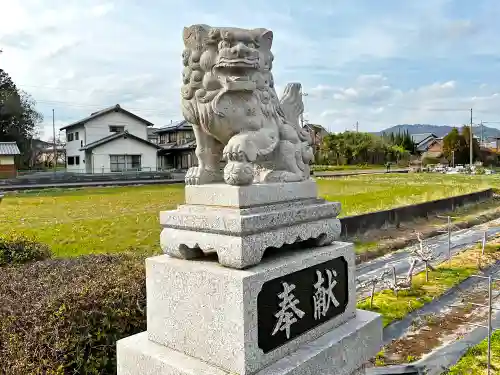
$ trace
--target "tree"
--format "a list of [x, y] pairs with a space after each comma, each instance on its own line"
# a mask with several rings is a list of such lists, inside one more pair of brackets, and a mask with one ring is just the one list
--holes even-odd
[[43, 119], [42, 115], [34, 109], [36, 104], [29, 94], [18, 89], [10, 77], [4, 70], [0, 69], [0, 142], [16, 142], [18, 145], [22, 154], [20, 158], [21, 165], [27, 165], [31, 159], [30, 150], [31, 141], [37, 133], [38, 126]]
[[466, 164], [468, 159], [467, 144], [462, 134], [460, 134], [457, 128], [453, 128], [443, 139], [443, 153], [449, 162], [452, 162], [453, 157], [456, 164]]
[[[461, 130], [461, 135], [463, 136], [468, 154], [468, 160], [470, 163], [470, 137], [471, 135], [470, 130], [470, 126], [466, 125], [464, 125]], [[479, 143], [478, 143], [477, 139], [473, 138], [473, 160], [477, 160], [481, 158], [480, 147]]]

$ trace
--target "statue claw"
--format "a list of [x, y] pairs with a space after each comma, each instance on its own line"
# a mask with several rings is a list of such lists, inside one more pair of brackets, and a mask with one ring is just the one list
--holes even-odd
[[223, 156], [227, 161], [244, 162], [254, 162], [257, 157], [257, 149], [254, 143], [244, 136], [243, 134], [232, 137], [224, 148], [223, 152]]
[[190, 167], [185, 176], [185, 185], [196, 185], [212, 183], [224, 181], [223, 180], [222, 172], [218, 171], [207, 170], [201, 167]]

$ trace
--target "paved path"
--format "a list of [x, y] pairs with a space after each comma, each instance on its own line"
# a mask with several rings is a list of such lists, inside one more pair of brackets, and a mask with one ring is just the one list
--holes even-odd
[[[425, 366], [427, 375], [439, 375], [445, 373], [445, 371], [456, 364], [465, 354], [469, 348], [478, 344], [486, 338], [488, 333], [486, 328], [478, 327], [474, 328], [461, 339], [443, 346], [432, 352], [431, 354], [416, 362], [415, 365], [420, 365]], [[500, 327], [500, 301], [498, 301], [492, 305], [497, 312], [492, 314], [492, 327], [496, 328]], [[486, 321], [480, 324], [487, 325]]]
[[[406, 275], [410, 267], [410, 262], [412, 258], [411, 250], [419, 245], [417, 244], [368, 262], [362, 263], [357, 266], [357, 279], [360, 284], [370, 279], [371, 277], [380, 275], [385, 267], [395, 267], [398, 276], [402, 276]], [[489, 237], [500, 234], [500, 218], [492, 221], [469, 228], [453, 232], [451, 238], [451, 252], [453, 256], [464, 249], [480, 242], [486, 228]], [[435, 237], [424, 240], [424, 244], [428, 246], [432, 249], [434, 254], [442, 254], [433, 262], [438, 264], [446, 260], [448, 256], [448, 237], [446, 233]], [[358, 287], [358, 298], [368, 297], [370, 292], [369, 288], [365, 287]], [[415, 273], [421, 272], [424, 266], [421, 264], [415, 267]]]
[[0, 185], [0, 191], [6, 192], [7, 191], [35, 190], [57, 188], [75, 188], [84, 187], [117, 186], [143, 185], [164, 184], [184, 183], [184, 179], [150, 179], [146, 180], [132, 180], [110, 181], [99, 181], [77, 182], [54, 183], [46, 184], [36, 184], [14, 185]]

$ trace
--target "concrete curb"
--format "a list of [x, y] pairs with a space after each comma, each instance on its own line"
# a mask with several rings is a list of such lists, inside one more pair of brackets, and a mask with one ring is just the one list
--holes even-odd
[[370, 212], [365, 214], [342, 217], [340, 219], [342, 227], [342, 232], [341, 236], [345, 239], [356, 234], [360, 231], [365, 231], [369, 229], [375, 229], [382, 228], [388, 225], [398, 225], [403, 222], [407, 222], [420, 217], [427, 217], [431, 214], [448, 211], [453, 211], [458, 207], [468, 204], [481, 202], [492, 198], [494, 194], [493, 188], [489, 188], [475, 192], [416, 204], [403, 206], [381, 211]]
[[56, 183], [32, 185], [9, 185], [1, 186], [0, 190], [4, 192], [13, 191], [18, 191], [41, 190], [45, 189], [70, 188], [95, 187], [120, 186], [147, 185], [167, 185], [171, 184], [184, 183], [184, 179], [159, 179], [157, 180], [133, 180], [111, 181], [76, 182], [72, 183]]

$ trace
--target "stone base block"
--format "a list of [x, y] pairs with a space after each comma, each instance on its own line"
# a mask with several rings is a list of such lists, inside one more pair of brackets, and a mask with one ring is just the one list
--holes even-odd
[[[356, 312], [355, 271], [355, 257], [352, 244], [337, 242], [329, 246], [278, 253], [266, 256], [260, 264], [244, 271], [223, 267], [214, 260], [197, 260], [187, 261], [173, 258], [165, 255], [146, 259], [147, 287], [147, 323], [149, 339], [157, 343], [237, 374], [252, 374], [297, 350], [300, 346], [317, 338], [353, 318]], [[280, 306], [280, 293], [293, 284], [292, 292], [299, 301], [298, 308], [303, 312], [298, 316], [302, 320], [289, 330], [277, 330]], [[313, 305], [314, 286], [321, 278], [335, 287], [331, 292], [339, 300], [326, 304], [326, 299], [322, 300], [325, 313], [334, 315], [322, 315]]]
[[272, 183], [254, 184], [246, 186], [235, 186], [219, 183], [220, 184], [187, 185], [185, 188], [185, 200], [186, 204], [209, 206], [241, 208], [245, 208], [278, 203], [302, 199], [317, 198], [317, 186], [314, 180], [310, 179], [305, 181], [286, 183]]
[[[259, 263], [266, 249], [271, 248], [281, 248], [286, 244], [315, 239], [315, 246], [328, 245], [340, 236], [341, 225], [337, 217], [340, 211], [340, 202], [328, 202], [322, 199], [309, 198], [304, 199], [245, 208], [202, 206], [190, 204], [182, 205], [176, 210], [160, 212], [160, 223], [163, 228], [160, 239], [160, 243], [164, 253], [181, 259], [195, 259], [209, 253], [217, 253], [220, 264], [233, 268], [243, 269]], [[226, 185], [231, 188], [237, 187]]]
[[120, 340], [117, 344], [117, 358], [118, 364], [117, 375], [252, 375], [364, 375], [363, 365], [371, 358], [375, 356], [382, 346], [382, 326], [380, 316], [370, 312], [358, 310], [356, 316], [340, 326], [326, 333], [315, 340], [301, 346], [294, 352], [257, 372], [231, 372], [153, 342], [149, 340], [146, 332]]

